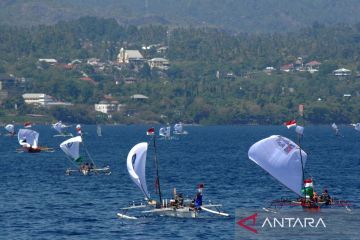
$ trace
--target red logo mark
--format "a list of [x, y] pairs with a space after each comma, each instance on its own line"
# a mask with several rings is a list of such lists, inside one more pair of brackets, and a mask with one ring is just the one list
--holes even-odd
[[246, 229], [254, 233], [257, 233], [257, 230], [249, 226], [244, 224], [246, 222], [250, 220], [252, 220], [251, 226], [252, 225], [253, 227], [256, 223], [256, 218], [258, 214], [259, 213], [256, 213], [243, 219], [238, 221], [237, 224]]

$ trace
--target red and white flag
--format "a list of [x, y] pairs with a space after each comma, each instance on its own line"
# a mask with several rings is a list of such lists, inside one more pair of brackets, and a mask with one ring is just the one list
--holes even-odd
[[27, 128], [31, 128], [32, 126], [31, 122], [28, 122], [28, 121], [24, 123], [24, 127]]
[[284, 124], [288, 129], [294, 126], [296, 126], [297, 122], [296, 124], [296, 120], [291, 120], [289, 121], [284, 123]]
[[149, 135], [154, 135], [155, 131], [155, 129], [153, 128], [151, 128], [147, 130], [146, 134]]

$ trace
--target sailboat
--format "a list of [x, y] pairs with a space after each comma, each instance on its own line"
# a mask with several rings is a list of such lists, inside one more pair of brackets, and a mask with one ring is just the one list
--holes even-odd
[[334, 131], [336, 136], [341, 136], [340, 133], [338, 126], [337, 127], [336, 123], [333, 123], [331, 126]]
[[98, 168], [95, 164], [93, 160], [87, 150], [85, 146], [84, 147], [86, 153], [86, 157], [80, 155], [80, 145], [82, 144], [83, 140], [82, 141], [82, 136], [76, 136], [65, 141], [60, 144], [60, 147], [69, 159], [76, 169], [67, 168], [66, 173], [68, 176], [72, 173], [76, 173], [80, 172], [84, 175], [88, 175], [92, 173], [99, 174], [99, 173], [103, 173], [106, 175], [110, 175], [111, 173], [110, 167], [108, 166], [102, 168]]
[[[272, 201], [271, 206], [279, 207], [286, 206], [301, 206], [304, 208], [319, 209], [324, 206], [348, 206], [349, 202], [341, 200], [327, 199], [321, 197], [314, 200], [313, 179], [305, 179], [304, 172], [307, 156], [306, 152], [298, 145], [289, 139], [279, 135], [274, 135], [261, 140], [253, 144], [250, 148], [248, 152], [249, 159], [261, 167], [273, 177], [297, 195], [299, 198], [292, 200], [284, 199]], [[302, 133], [304, 127], [301, 127], [300, 132]]]
[[171, 135], [171, 127], [169, 126], [165, 127], [163, 127], [159, 129], [159, 136], [161, 137], [160, 140], [169, 140], [174, 139]]
[[101, 125], [97, 125], [97, 134], [100, 138], [102, 136], [102, 132]]
[[202, 204], [202, 198], [203, 184], [199, 185], [197, 196], [195, 200], [189, 199], [184, 199], [181, 194], [177, 194], [175, 189], [174, 191], [174, 199], [165, 199], [162, 194], [160, 186], [159, 171], [159, 166], [157, 157], [156, 140], [156, 136], [153, 134], [149, 134], [149, 132], [154, 133], [154, 129], [148, 129], [148, 135], [152, 135], [156, 168], [156, 179], [155, 184], [159, 199], [158, 201], [151, 196], [147, 188], [146, 179], [146, 168], [145, 168], [147, 159], [148, 143], [144, 142], [136, 144], [129, 152], [127, 158], [127, 169], [131, 179], [135, 183], [142, 193], [146, 202], [146, 203], [137, 204], [133, 203], [130, 207], [121, 208], [122, 212], [117, 214], [118, 217], [125, 219], [137, 219], [137, 217], [126, 215], [128, 210], [142, 209], [141, 214], [177, 217], [197, 218], [206, 213], [215, 214], [215, 215], [227, 217], [229, 214], [220, 211], [221, 204]]
[[351, 124], [349, 125], [353, 126], [356, 131], [360, 131], [360, 123], [355, 123], [357, 124]]
[[14, 136], [16, 134], [15, 130], [15, 126], [12, 124], [8, 124], [5, 126], [5, 130], [8, 132], [7, 135], [12, 136]]
[[53, 136], [56, 137], [64, 137], [73, 136], [72, 133], [67, 133], [64, 129], [68, 127], [69, 126], [64, 125], [61, 121], [56, 122], [58, 123], [52, 124], [53, 129], [55, 129], [59, 134]]
[[19, 152], [23, 152], [25, 151], [31, 153], [37, 153], [43, 151], [49, 152], [53, 152], [54, 150], [51, 148], [46, 147], [42, 147], [38, 146], [38, 143], [39, 133], [33, 130], [29, 129], [20, 129], [18, 133], [18, 141], [21, 147], [21, 149], [16, 150]]
[[181, 122], [174, 125], [174, 131], [173, 133], [177, 135], [184, 135], [188, 134], [188, 132], [184, 130], [183, 125]]

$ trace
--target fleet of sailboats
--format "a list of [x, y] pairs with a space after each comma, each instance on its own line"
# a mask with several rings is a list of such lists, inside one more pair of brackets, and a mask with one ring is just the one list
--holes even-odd
[[[204, 185], [200, 183], [195, 199], [185, 198], [174, 189], [173, 196], [165, 199], [161, 190], [159, 164], [157, 153], [157, 149], [155, 129], [151, 128], [147, 131], [147, 135], [151, 136], [151, 141], [138, 143], [129, 152], [126, 161], [126, 168], [131, 179], [143, 194], [144, 202], [125, 207], [117, 214], [119, 218], [135, 220], [140, 216], [156, 215], [163, 216], [197, 218], [207, 214], [225, 217], [230, 215], [221, 211], [222, 204], [202, 204]], [[258, 141], [249, 148], [248, 155], [249, 159], [260, 167], [282, 184], [293, 192], [297, 197], [293, 199], [282, 199], [272, 201], [269, 209], [274, 206], [299, 206], [309, 209], [318, 209], [322, 207], [337, 206], [347, 207], [349, 203], [343, 200], [336, 200], [332, 198], [321, 198], [314, 200], [314, 189], [313, 179], [305, 177], [305, 170], [308, 154], [301, 148], [300, 141], [304, 131], [304, 127], [298, 125], [294, 119], [284, 124], [289, 128], [295, 126], [295, 131], [298, 135], [298, 144], [281, 135], [273, 135]], [[109, 166], [98, 167], [84, 144], [83, 133], [81, 125], [77, 123], [76, 130], [78, 136], [72, 137], [73, 135], [63, 130], [68, 127], [60, 121], [51, 126], [63, 137], [72, 136], [60, 144], [60, 148], [73, 166], [65, 171], [67, 175], [78, 173], [83, 175], [102, 174], [108, 175], [112, 172]], [[54, 151], [54, 149], [39, 146], [39, 133], [33, 129], [19, 129], [17, 134], [18, 142], [21, 147], [17, 152], [28, 152], [33, 153]], [[149, 147], [153, 148], [154, 152], [153, 156], [155, 161], [156, 177], [155, 183], [156, 193], [151, 195], [147, 187], [146, 168]], [[159, 139], [171, 139], [171, 126], [159, 128]], [[185, 131], [182, 123], [176, 123], [172, 134], [181, 135], [189, 134]], [[4, 127], [8, 135], [16, 135], [14, 124], [8, 124]], [[336, 135], [340, 135], [338, 126], [334, 122], [331, 126]], [[96, 129], [97, 136], [102, 136], [101, 126], [97, 124]], [[355, 130], [360, 131], [360, 123], [351, 124]], [[138, 211], [138, 215], [127, 215], [131, 211]], [[199, 195], [201, 205], [196, 201]]]

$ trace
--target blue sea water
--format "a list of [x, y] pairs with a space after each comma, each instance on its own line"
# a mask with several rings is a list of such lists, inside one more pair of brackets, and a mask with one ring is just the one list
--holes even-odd
[[[65, 176], [65, 169], [72, 166], [58, 146], [66, 138], [54, 137], [55, 133], [49, 126], [36, 126], [32, 128], [40, 133], [39, 144], [55, 148], [56, 152], [32, 154], [14, 152], [18, 148], [17, 137], [0, 136], [0, 177], [0, 239], [233, 239], [237, 239], [235, 210], [241, 208], [255, 209], [264, 207], [269, 201], [282, 197], [296, 197], [289, 191], [247, 158], [247, 151], [252, 144], [261, 139], [277, 133], [295, 140], [295, 132], [282, 126], [188, 126], [189, 135], [180, 136], [178, 140], [158, 141], [158, 156], [160, 164], [160, 179], [162, 191], [165, 196], [171, 197], [173, 187], [186, 195], [193, 196], [199, 183], [205, 183], [204, 198], [205, 202], [210, 199], [214, 203], [222, 203], [224, 211], [230, 213], [233, 217], [227, 218], [186, 219], [163, 217], [154, 217], [144, 218], [137, 221], [126, 221], [118, 219], [116, 215], [120, 208], [128, 206], [129, 202], [142, 199], [142, 194], [128, 176], [126, 168], [126, 158], [129, 151], [136, 143], [149, 140], [145, 133], [149, 126], [102, 126], [102, 137], [96, 136], [96, 125], [83, 126], [85, 143], [93, 158], [99, 166], [109, 165], [112, 169], [112, 174], [108, 176], [83, 176], [79, 175]], [[308, 154], [306, 170], [308, 176], [312, 176], [319, 192], [326, 187], [334, 197], [351, 201], [356, 204], [360, 201], [360, 133], [349, 127], [339, 126], [343, 137], [336, 137], [329, 126], [307, 126], [304, 132], [303, 148]], [[154, 163], [150, 151], [147, 166], [148, 189], [154, 193]], [[283, 239], [303, 239], [288, 235]], [[333, 239], [331, 235], [327, 236], [324, 232], [325, 239]]]

